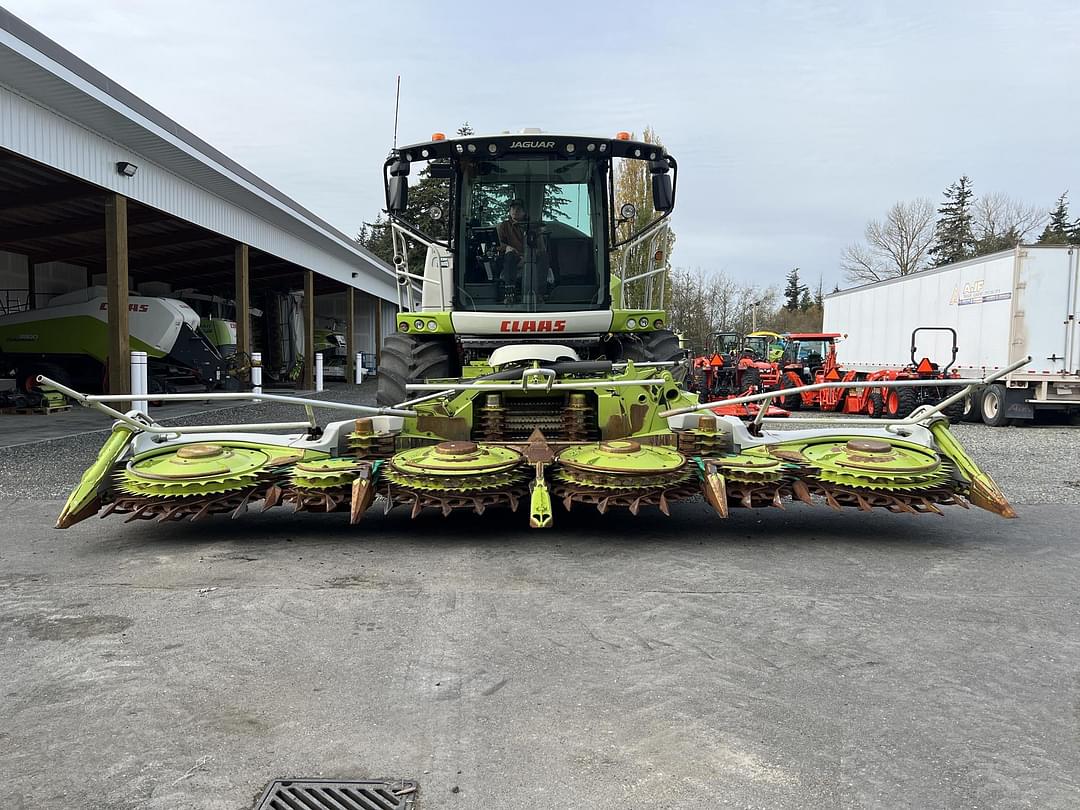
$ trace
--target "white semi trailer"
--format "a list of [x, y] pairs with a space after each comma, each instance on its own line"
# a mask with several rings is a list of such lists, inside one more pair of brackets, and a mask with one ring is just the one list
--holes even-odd
[[[1037, 409], [1066, 409], [1080, 411], [1080, 333], [1077, 322], [1080, 275], [1080, 246], [1020, 246], [1014, 249], [836, 293], [825, 297], [823, 331], [846, 334], [840, 353], [844, 367], [867, 371], [901, 367], [912, 361], [912, 331], [919, 327], [948, 327], [956, 330], [958, 349], [955, 367], [962, 377], [977, 378], [1029, 355], [1031, 364], [976, 392], [966, 411], [966, 418], [996, 426], [1015, 420], [1032, 420]], [[944, 366], [951, 358], [951, 335], [943, 330], [917, 334], [917, 357], [927, 356]]]

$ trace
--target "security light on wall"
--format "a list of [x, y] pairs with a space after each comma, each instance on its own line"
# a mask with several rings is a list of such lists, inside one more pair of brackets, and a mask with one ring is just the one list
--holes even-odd
[[134, 176], [138, 168], [135, 164], [126, 161], [116, 162], [117, 172], [123, 176], [130, 177]]

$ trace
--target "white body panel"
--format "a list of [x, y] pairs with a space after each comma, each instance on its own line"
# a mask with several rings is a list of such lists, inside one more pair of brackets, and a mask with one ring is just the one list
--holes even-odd
[[[911, 330], [921, 326], [955, 328], [959, 350], [955, 366], [963, 377], [976, 378], [1030, 354], [1031, 365], [1006, 377], [1012, 387], [1041, 382], [1039, 399], [1052, 398], [1054, 383], [1075, 385], [1080, 394], [1080, 337], [1076, 325], [1080, 279], [1080, 250], [1066, 246], [1025, 246], [1012, 250], [834, 294], [825, 298], [823, 330], [847, 335], [837, 350], [842, 366], [865, 371], [901, 367], [909, 362]], [[943, 365], [950, 359], [950, 337], [945, 333], [919, 333], [917, 359], [926, 356]]]
[[453, 256], [447, 249], [437, 245], [432, 245], [427, 248], [425, 263], [424, 278], [421, 295], [421, 311], [444, 311], [452, 309], [453, 273]]
[[533, 337], [584, 334], [603, 334], [611, 329], [613, 313], [609, 311], [564, 312], [474, 312], [456, 311], [451, 317], [455, 332], [466, 335], [521, 335], [524, 342]]
[[[183, 302], [171, 299], [136, 296], [129, 296], [129, 330], [131, 335], [163, 354], [167, 354], [172, 350], [181, 328], [185, 323], [194, 331], [199, 330], [200, 320], [198, 314]], [[44, 308], [19, 312], [1, 317], [5, 324], [29, 323], [58, 318], [88, 316], [107, 323], [107, 301], [102, 287], [92, 287], [55, 297]]]

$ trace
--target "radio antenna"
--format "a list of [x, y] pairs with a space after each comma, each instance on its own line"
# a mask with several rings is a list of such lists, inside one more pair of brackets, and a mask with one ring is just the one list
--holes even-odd
[[399, 104], [400, 100], [400, 82], [401, 78], [399, 74], [396, 81], [395, 104], [394, 129], [393, 140], [393, 147], [396, 149], [398, 130]]

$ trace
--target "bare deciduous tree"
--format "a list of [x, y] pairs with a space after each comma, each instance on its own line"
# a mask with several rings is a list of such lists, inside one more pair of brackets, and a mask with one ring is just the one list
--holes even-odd
[[751, 331], [756, 313], [758, 327], [762, 329], [777, 308], [778, 292], [775, 286], [763, 289], [755, 285], [739, 283], [723, 272], [706, 272], [700, 269], [674, 268], [670, 274], [667, 303], [668, 314], [673, 330], [679, 333], [694, 354], [701, 354], [711, 350], [711, 339], [714, 334], [727, 331], [745, 334]]
[[973, 213], [977, 255], [983, 255], [1012, 247], [1024, 241], [1042, 226], [1047, 217], [1046, 212], [1035, 206], [1025, 204], [1000, 192], [981, 196], [975, 203]]
[[848, 280], [857, 283], [868, 283], [913, 273], [924, 268], [928, 251], [934, 237], [934, 207], [930, 200], [922, 197], [908, 202], [898, 202], [891, 206], [883, 220], [872, 220], [867, 223], [864, 233], [864, 242], [847, 246], [841, 256], [841, 266]]

